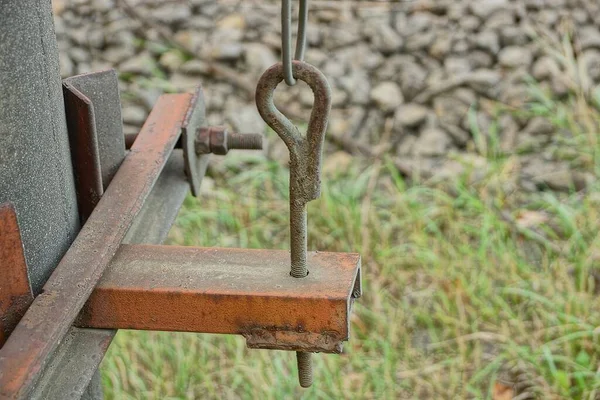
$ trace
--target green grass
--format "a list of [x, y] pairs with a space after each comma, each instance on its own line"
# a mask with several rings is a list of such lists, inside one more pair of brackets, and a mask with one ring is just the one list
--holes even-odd
[[[363, 255], [364, 296], [357, 301], [352, 320], [352, 335], [343, 355], [315, 355], [315, 385], [306, 391], [298, 387], [294, 353], [246, 349], [244, 338], [213, 335], [120, 331], [102, 365], [106, 398], [182, 399], [189, 398], [278, 399], [282, 398], [331, 399], [465, 398], [498, 399], [495, 389], [506, 388], [521, 398], [566, 399], [600, 399], [600, 187], [594, 183], [586, 191], [559, 194], [548, 191], [528, 194], [514, 188], [519, 168], [518, 158], [490, 147], [497, 141], [489, 137], [483, 152], [489, 163], [484, 179], [471, 179], [477, 171], [467, 170], [459, 180], [442, 184], [409, 180], [399, 175], [389, 159], [357, 160], [353, 168], [325, 176], [322, 197], [309, 204], [309, 249], [359, 252]], [[169, 242], [188, 245], [263, 248], [288, 248], [287, 169], [257, 156], [231, 157], [212, 172], [214, 186], [198, 199], [188, 198], [171, 233]], [[578, 95], [558, 103], [539, 91], [534, 103], [520, 114], [545, 116], [568, 134], [556, 144], [558, 149], [573, 149], [572, 165], [597, 177], [600, 165], [599, 149], [600, 113], [589, 97]], [[478, 131], [480, 148], [486, 134]]]

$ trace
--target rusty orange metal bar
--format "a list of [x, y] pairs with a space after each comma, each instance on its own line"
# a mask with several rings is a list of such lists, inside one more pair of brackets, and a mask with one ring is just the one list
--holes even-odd
[[2, 348], [6, 340], [33, 301], [33, 295], [28, 277], [27, 266], [15, 209], [10, 203], [2, 203], [0, 207], [0, 320], [0, 348]]
[[189, 108], [194, 106], [191, 94], [161, 96], [120, 168], [79, 234], [43, 288], [43, 292], [37, 296], [0, 351], [0, 398], [27, 398], [50, 356], [64, 337], [119, 247], [134, 219], [138, 214], [179, 138], [183, 121]]
[[350, 313], [354, 298], [360, 296], [360, 255], [351, 253], [309, 252], [308, 256], [309, 274], [305, 279], [294, 279], [289, 272], [290, 252], [275, 250], [258, 250], [145, 245], [122, 245], [88, 300], [76, 323], [80, 327], [178, 331], [244, 335], [249, 347], [286, 350], [338, 353], [342, 351], [342, 342], [348, 340]]

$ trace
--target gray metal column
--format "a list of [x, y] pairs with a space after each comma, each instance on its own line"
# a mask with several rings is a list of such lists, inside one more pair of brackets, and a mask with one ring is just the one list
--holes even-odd
[[[71, 161], [58, 59], [58, 52], [50, 0], [0, 0], [0, 203], [8, 201], [15, 206], [21, 231], [31, 284], [35, 295], [39, 293], [42, 287], [74, 239], [79, 229], [79, 222], [73, 174]], [[84, 397], [89, 399], [102, 397], [99, 375], [97, 372]]]
[[76, 198], [67, 131], [58, 59], [58, 53], [50, 0], [0, 0], [0, 202], [10, 201], [16, 208], [33, 290], [37, 295], [79, 230]]
[[[34, 294], [38, 293], [79, 231], [78, 214], [58, 60], [58, 53], [50, 0], [0, 0], [0, 203], [10, 201], [16, 208]], [[101, 379], [97, 368], [104, 354], [106, 345], [113, 337], [115, 331], [79, 329], [71, 326], [68, 337], [53, 355], [34, 391], [31, 398], [50, 399], [102, 399]], [[176, 149], [125, 240], [128, 243], [160, 243], [166, 235], [189, 188], [189, 184], [184, 174], [183, 155]]]

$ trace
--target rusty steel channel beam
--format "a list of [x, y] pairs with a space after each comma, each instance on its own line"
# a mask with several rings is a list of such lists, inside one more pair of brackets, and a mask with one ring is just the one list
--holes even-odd
[[141, 245], [122, 245], [86, 304], [75, 324], [82, 327], [194, 332], [244, 335], [250, 348], [337, 353], [342, 352], [342, 342], [348, 340], [350, 313], [354, 298], [360, 296], [360, 255], [351, 253], [309, 252], [310, 275], [303, 279], [296, 279], [289, 275], [289, 252], [277, 250], [261, 250]]
[[165, 95], [160, 98], [143, 127], [136, 141], [97, 206], [73, 243], [22, 319], [0, 351], [0, 398], [27, 398], [53, 352], [64, 338], [73, 322], [116, 252], [136, 216], [139, 212], [171, 153], [181, 133], [181, 126], [189, 107], [193, 107], [191, 94]]
[[[31, 400], [79, 400], [86, 392], [89, 382], [97, 369], [117, 330], [95, 329], [83, 329], [72, 326], [64, 340], [53, 354], [30, 396]], [[137, 216], [122, 243], [136, 243], [159, 244], [165, 239], [171, 226], [186, 195], [189, 191], [189, 184], [184, 171], [184, 163], [182, 150], [175, 149], [138, 216]]]

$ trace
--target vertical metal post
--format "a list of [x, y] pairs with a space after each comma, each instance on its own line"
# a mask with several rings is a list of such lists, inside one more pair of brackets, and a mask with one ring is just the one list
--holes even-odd
[[[0, 0], [0, 203], [8, 201], [15, 207], [19, 221], [30, 280], [34, 294], [38, 293], [74, 239], [79, 229], [79, 220], [67, 130], [58, 57], [58, 48], [55, 34], [50, 0]], [[95, 374], [85, 398], [102, 398], [99, 375]]]
[[76, 198], [67, 131], [58, 59], [58, 51], [54, 29], [50, 0], [30, 0], [16, 1], [2, 0], [0, 4], [0, 202], [11, 202], [15, 207], [19, 222], [33, 293], [37, 294], [73, 240], [79, 228]]

